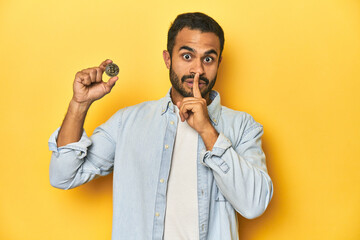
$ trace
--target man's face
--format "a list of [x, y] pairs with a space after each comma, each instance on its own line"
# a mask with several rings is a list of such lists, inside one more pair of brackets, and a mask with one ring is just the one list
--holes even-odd
[[199, 87], [203, 98], [207, 98], [210, 91], [213, 87], [216, 80], [218, 67], [221, 59], [219, 59], [220, 51], [220, 42], [218, 37], [213, 33], [203, 33], [199, 30], [190, 30], [189, 28], [185, 28], [180, 31], [176, 37], [171, 60], [169, 54], [166, 59], [164, 52], [164, 59], [170, 71], [170, 80], [175, 91], [184, 97], [192, 97], [193, 78], [196, 73], [199, 73]]

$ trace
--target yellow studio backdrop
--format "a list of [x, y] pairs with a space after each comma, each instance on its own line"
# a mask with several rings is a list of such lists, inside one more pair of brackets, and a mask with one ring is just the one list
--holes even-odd
[[359, 240], [360, 236], [359, 136], [360, 128], [360, 2], [355, 0], [314, 0], [196, 1], [162, 1], [66, 0], [62, 1], [48, 0], [2, 0], [0, 4], [0, 44], [1, 116], [0, 120], [1, 156], [0, 239], [8, 240], [37, 239], [110, 239], [112, 216], [112, 175], [97, 179], [76, 189], [65, 191], [50, 187], [48, 170], [51, 152], [47, 148], [48, 137], [60, 126], [72, 95], [72, 82], [77, 71], [98, 65], [108, 57], [120, 66], [119, 80], [111, 93], [92, 105], [84, 127], [89, 134], [120, 108], [163, 97], [171, 86], [162, 57], [162, 50], [166, 48], [167, 31], [171, 22], [180, 12], [201, 11], [208, 14], [218, 21], [225, 31], [225, 48], [215, 88], [221, 93], [223, 105], [249, 113], [264, 126], [263, 146], [266, 154], [269, 173], [274, 183], [274, 196], [267, 211], [260, 217], [251, 221], [239, 217], [239, 239], [250, 240], [265, 239], [269, 240], [296, 239]]

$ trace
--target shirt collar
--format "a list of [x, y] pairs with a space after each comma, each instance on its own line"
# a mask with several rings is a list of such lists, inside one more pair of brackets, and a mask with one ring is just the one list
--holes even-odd
[[171, 112], [175, 112], [175, 107], [172, 102], [170, 93], [171, 91], [171, 87], [170, 89], [164, 98], [162, 99], [161, 114], [162, 115], [168, 111], [169, 109]]
[[[212, 101], [211, 102], [209, 106], [208, 104], [208, 111], [209, 117], [212, 122], [214, 125], [218, 125], [218, 123], [221, 111], [220, 99], [220, 95], [217, 91], [213, 90], [212, 89], [209, 96]], [[163, 99], [161, 109], [161, 115], [165, 114], [168, 111], [172, 112], [170, 113], [175, 113], [175, 107], [173, 103], [172, 102], [170, 93], [171, 91], [171, 87], [170, 89], [166, 95]]]

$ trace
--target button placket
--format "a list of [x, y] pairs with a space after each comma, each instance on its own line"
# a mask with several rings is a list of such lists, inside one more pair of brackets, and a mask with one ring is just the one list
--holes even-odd
[[[162, 123], [167, 125], [166, 127], [163, 145], [162, 154], [162, 158], [159, 171], [158, 185], [156, 197], [154, 219], [154, 226], [153, 230], [154, 234], [154, 239], [162, 239], [164, 228], [164, 223], [166, 208], [166, 199], [167, 181], [169, 176], [170, 168], [173, 146], [176, 134], [176, 126], [177, 120], [176, 115], [172, 113], [172, 111], [163, 111], [165, 112], [162, 116], [167, 119]], [[171, 105], [169, 109], [171, 110]]]

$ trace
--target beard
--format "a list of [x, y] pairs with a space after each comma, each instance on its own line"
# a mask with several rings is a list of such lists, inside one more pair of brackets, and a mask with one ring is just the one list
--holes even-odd
[[[171, 64], [170, 66], [169, 75], [172, 86], [178, 92], [184, 97], [193, 97], [193, 91], [186, 91], [184, 87], [183, 86], [184, 81], [189, 78], [194, 78], [195, 75], [185, 75], [181, 77], [181, 82], [177, 74], [173, 71], [172, 66]], [[202, 80], [206, 83], [206, 88], [200, 91], [203, 98], [211, 91], [215, 84], [217, 76], [217, 73], [214, 78], [210, 82], [207, 78], [203, 76], [199, 76], [199, 81]]]

